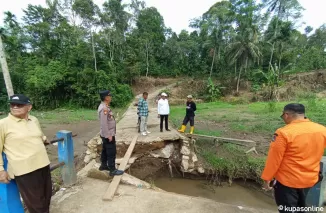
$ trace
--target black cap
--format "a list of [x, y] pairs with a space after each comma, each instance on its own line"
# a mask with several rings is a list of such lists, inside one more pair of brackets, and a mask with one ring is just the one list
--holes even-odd
[[12, 96], [10, 96], [9, 103], [17, 104], [30, 105], [31, 103], [30, 99], [28, 99], [30, 98], [22, 94], [15, 94]]
[[289, 104], [284, 107], [284, 111], [289, 111], [299, 114], [305, 114], [305, 109], [304, 105], [296, 103], [293, 103]]
[[112, 96], [112, 95], [109, 90], [104, 90], [99, 92], [100, 96], [100, 97], [111, 96]]

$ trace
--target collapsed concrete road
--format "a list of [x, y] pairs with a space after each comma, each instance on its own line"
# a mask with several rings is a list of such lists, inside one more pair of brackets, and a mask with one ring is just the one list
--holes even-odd
[[[148, 183], [130, 175], [124, 174], [119, 185], [113, 201], [103, 201], [102, 198], [108, 188], [112, 178], [104, 172], [98, 171], [98, 164], [94, 159], [98, 158], [101, 151], [101, 141], [97, 135], [87, 144], [88, 148], [85, 159], [86, 167], [78, 173], [78, 183], [72, 187], [68, 188], [62, 189], [53, 196], [51, 207], [51, 213], [121, 213], [179, 213], [183, 212], [188, 213], [196, 213], [200, 212], [207, 213], [260, 213], [278, 212], [275, 205], [275, 211], [271, 211], [266, 209], [259, 209], [220, 203], [212, 200], [166, 192]], [[204, 170], [200, 164], [188, 138], [180, 134], [175, 130], [159, 133], [159, 124], [154, 98], [158, 94], [159, 90], [149, 95], [149, 106], [151, 111], [148, 122], [149, 129], [152, 133], [147, 136], [139, 136], [133, 154], [134, 155], [128, 162], [128, 166], [133, 170], [139, 154], [146, 153], [151, 161], [155, 159], [162, 161], [175, 158], [180, 160], [180, 168], [182, 172], [194, 173], [204, 173]], [[117, 125], [117, 156], [121, 158], [125, 153], [134, 135], [139, 134], [137, 130], [137, 117], [136, 108], [131, 104], [121, 120]], [[116, 163], [118, 164], [122, 159], [117, 159]], [[177, 151], [178, 157], [173, 156]]]

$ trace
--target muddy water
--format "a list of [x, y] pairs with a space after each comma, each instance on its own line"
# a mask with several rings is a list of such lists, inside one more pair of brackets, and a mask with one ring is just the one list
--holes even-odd
[[207, 181], [201, 180], [192, 180], [188, 179], [176, 178], [171, 179], [167, 177], [160, 177], [154, 181], [155, 185], [156, 186], [166, 191], [181, 194], [198, 197], [206, 198], [220, 202], [240, 206], [245, 206], [255, 208], [274, 210], [277, 212], [277, 207], [273, 199], [267, 196], [260, 192], [246, 188], [234, 182], [231, 187], [227, 186], [221, 187], [214, 187], [214, 191], [211, 186], [207, 185]]

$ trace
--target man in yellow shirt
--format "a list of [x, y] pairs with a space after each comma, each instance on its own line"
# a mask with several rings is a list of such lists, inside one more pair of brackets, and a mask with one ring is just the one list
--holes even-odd
[[[307, 191], [322, 179], [319, 174], [320, 170], [320, 162], [326, 147], [326, 128], [319, 124], [313, 122], [305, 117], [305, 109], [303, 105], [293, 103], [285, 106], [281, 117], [287, 125], [278, 129], [277, 129], [272, 140], [266, 162], [266, 165], [261, 177], [265, 183], [264, 189], [271, 190], [273, 185], [276, 203], [280, 207], [279, 212], [288, 212], [287, 208], [292, 208], [305, 207]], [[275, 178], [276, 182], [272, 184], [270, 183]]]
[[6, 155], [8, 160], [8, 171], [4, 171], [4, 165], [2, 157], [0, 157], [0, 183], [9, 183], [10, 179], [15, 179], [20, 193], [30, 213], [49, 213], [49, 209], [52, 193], [52, 185], [50, 169], [50, 163], [44, 144], [46, 142], [46, 138], [43, 134], [37, 118], [28, 114], [32, 110], [32, 105], [30, 99], [24, 95], [18, 94], [10, 97], [10, 114], [5, 118], [0, 120], [0, 155], [3, 151]]

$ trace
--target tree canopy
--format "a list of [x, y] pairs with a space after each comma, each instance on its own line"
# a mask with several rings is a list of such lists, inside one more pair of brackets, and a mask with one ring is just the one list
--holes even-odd
[[[234, 89], [238, 90], [241, 79], [246, 79], [260, 83], [267, 81], [272, 85], [277, 85], [285, 73], [306, 71], [326, 68], [326, 23], [314, 31], [310, 26], [306, 27], [305, 33], [298, 32], [296, 20], [301, 16], [302, 8], [297, 0], [241, 0], [219, 1], [200, 17], [195, 17], [189, 24], [193, 30], [192, 33], [184, 30], [178, 34], [164, 25], [164, 18], [155, 7], [147, 7], [141, 0], [132, 0], [130, 4], [123, 4], [121, 0], [108, 0], [100, 7], [91, 0], [47, 0], [47, 7], [36, 5], [30, 5], [25, 9], [22, 22], [18, 21], [15, 15], [8, 11], [5, 15], [4, 26], [0, 27], [0, 35], [3, 41], [9, 69], [15, 92], [28, 94], [33, 100], [36, 107], [54, 108], [70, 104], [80, 107], [95, 108], [98, 103], [98, 90], [110, 89], [114, 95], [113, 106], [122, 106], [128, 103], [133, 96], [130, 85], [133, 80], [140, 76], [166, 77], [187, 76], [199, 77], [204, 76], [228, 80], [237, 79]], [[1, 79], [1, 102], [7, 101], [6, 87]], [[273, 78], [266, 78], [267, 74]]]

